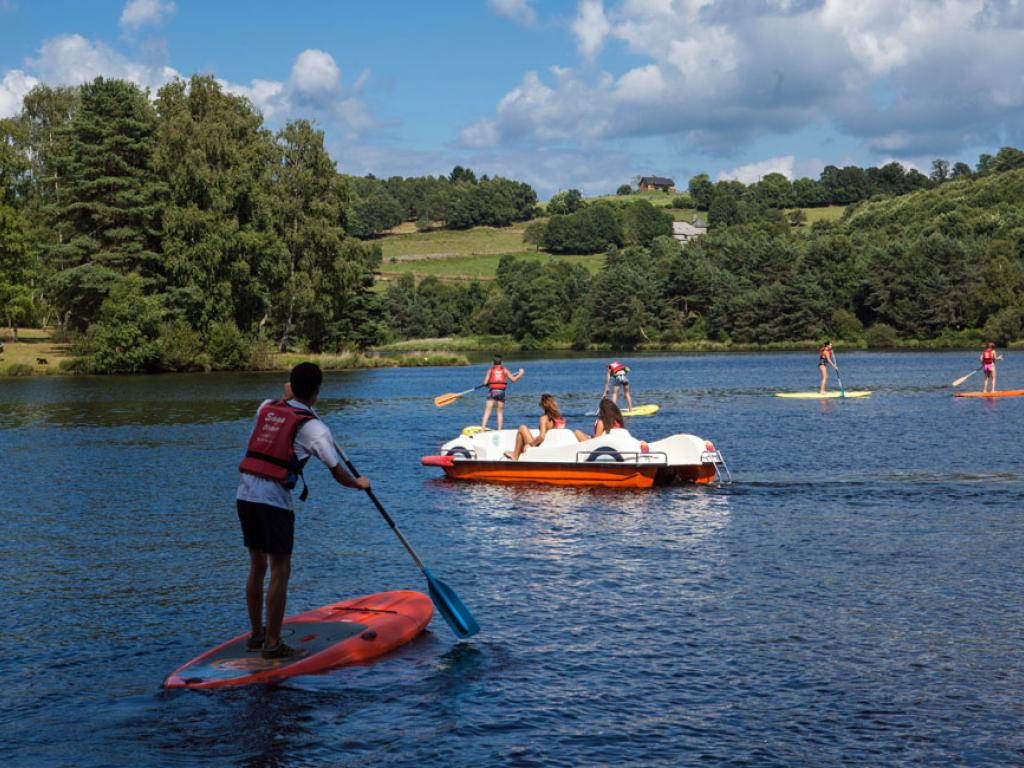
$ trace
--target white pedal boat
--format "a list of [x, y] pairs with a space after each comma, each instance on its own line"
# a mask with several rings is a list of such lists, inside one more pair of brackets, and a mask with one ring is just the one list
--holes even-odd
[[649, 443], [636, 439], [625, 429], [614, 429], [602, 436], [579, 443], [572, 429], [554, 429], [547, 432], [544, 442], [540, 446], [530, 447], [515, 461], [504, 457], [505, 452], [515, 449], [516, 430], [482, 431], [462, 435], [443, 444], [439, 454], [422, 457], [421, 463], [426, 466], [441, 467], [449, 478], [502, 483], [540, 483], [567, 486], [595, 486], [643, 488], [675, 482], [712, 483], [721, 476], [720, 469], [729, 472], [721, 455], [710, 441], [688, 434], [677, 434]]

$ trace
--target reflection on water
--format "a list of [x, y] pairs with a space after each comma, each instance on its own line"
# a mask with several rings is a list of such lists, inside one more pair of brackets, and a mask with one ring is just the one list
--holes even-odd
[[[203, 693], [159, 691], [165, 673], [246, 624], [242, 594], [246, 563], [232, 501], [239, 457], [258, 402], [281, 393], [282, 374], [0, 381], [0, 549], [5, 635], [0, 713], [9, 765], [141, 766], [386, 765], [763, 765], [1018, 764], [1024, 751], [1018, 692], [1024, 688], [1020, 553], [1024, 547], [1023, 400], [954, 400], [946, 383], [963, 370], [961, 355], [850, 353], [843, 360], [844, 384], [876, 393], [857, 401], [790, 401], [772, 395], [817, 384], [814, 355], [642, 357], [630, 361], [636, 400], [661, 404], [658, 415], [630, 420], [633, 432], [650, 440], [683, 430], [714, 440], [733, 468], [735, 485], [620, 491], [453, 483], [418, 460], [480, 416], [483, 399], [472, 395], [438, 410], [431, 397], [478, 383], [484, 367], [327, 373], [319, 411], [433, 572], [458, 592], [484, 628], [471, 642], [458, 642], [439, 618], [428, 633], [372, 664], [291, 680], [286, 686]], [[319, 466], [310, 469], [311, 498], [299, 508], [289, 607], [296, 611], [385, 588], [425, 588], [424, 578], [364, 496], [336, 487]], [[604, 377], [604, 359], [525, 360], [529, 375], [510, 390], [506, 423], [535, 423], [540, 392], [556, 393], [573, 426], [588, 427]], [[1000, 381], [1024, 381], [1024, 358], [1005, 362]]]

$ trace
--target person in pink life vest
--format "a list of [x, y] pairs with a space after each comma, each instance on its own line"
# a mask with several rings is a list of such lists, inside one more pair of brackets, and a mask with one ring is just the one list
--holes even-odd
[[618, 361], [614, 361], [607, 366], [606, 377], [602, 398], [607, 398], [610, 385], [613, 379], [615, 383], [612, 389], [612, 393], [611, 402], [616, 403], [620, 385], [622, 386], [626, 400], [628, 410], [633, 409], [628, 377], [630, 370], [627, 366]]
[[520, 425], [517, 430], [515, 451], [508, 451], [504, 453], [505, 458], [515, 461], [531, 446], [535, 447], [542, 444], [548, 431], [552, 429], [566, 429], [566, 421], [562, 416], [556, 400], [553, 395], [545, 393], [541, 395], [539, 404], [543, 410], [539, 420], [539, 433], [535, 438], [527, 425]]
[[[330, 431], [313, 410], [322, 384], [322, 371], [314, 363], [305, 362], [293, 367], [281, 400], [266, 400], [260, 406], [240, 469], [241, 476], [236, 495], [236, 505], [245, 545], [249, 551], [250, 565], [246, 588], [246, 602], [252, 632], [245, 646], [249, 652], [260, 652], [264, 659], [285, 659], [295, 657], [299, 652], [281, 641], [281, 629], [286, 603], [294, 536], [294, 519], [291, 492], [301, 477], [304, 489], [299, 499], [304, 501], [308, 493], [301, 470], [312, 455], [327, 466], [336, 481], [349, 488], [365, 490], [372, 486], [366, 476], [355, 478], [344, 469]], [[266, 594], [266, 624], [263, 623], [263, 591], [269, 562], [270, 579]]]
[[989, 342], [983, 350], [980, 357], [984, 377], [983, 380], [982, 392], [996, 392], [996, 361], [1003, 358], [997, 354], [994, 342]]
[[503, 408], [508, 382], [517, 382], [524, 374], [524, 369], [520, 368], [516, 374], [512, 374], [502, 363], [502, 357], [496, 354], [493, 358], [493, 364], [485, 374], [483, 382], [489, 388], [481, 426], [485, 431], [493, 406], [497, 404], [496, 414], [497, 428], [500, 432], [503, 425]]

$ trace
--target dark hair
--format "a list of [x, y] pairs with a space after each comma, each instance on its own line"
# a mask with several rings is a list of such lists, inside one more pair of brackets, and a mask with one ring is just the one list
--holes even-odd
[[316, 393], [322, 384], [323, 376], [321, 369], [316, 364], [309, 362], [304, 362], [295, 366], [291, 371], [289, 379], [293, 393], [297, 398], [307, 399]]
[[621, 411], [613, 401], [607, 398], [602, 398], [599, 405], [599, 418], [603, 425], [606, 432], [614, 428], [616, 423], [625, 428], [625, 419]]
[[549, 419], [553, 421], [561, 418], [561, 413], [554, 396], [548, 393], [543, 393], [540, 398], [540, 405], [544, 410]]
[[493, 358], [493, 363], [494, 365], [498, 365], [502, 363], [502, 357], [499, 355], [494, 355]]

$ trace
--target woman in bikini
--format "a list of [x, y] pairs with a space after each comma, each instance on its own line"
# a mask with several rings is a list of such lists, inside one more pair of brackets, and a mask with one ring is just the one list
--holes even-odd
[[608, 398], [602, 398], [599, 407], [598, 417], [594, 424], [594, 435], [589, 435], [580, 430], [575, 430], [576, 438], [581, 442], [607, 434], [610, 430], [618, 428], [625, 428], [625, 418], [616, 404]]
[[542, 444], [548, 431], [552, 429], [564, 429], [566, 423], [560, 412], [558, 405], [554, 396], [550, 394], [542, 394], [539, 405], [544, 410], [539, 420], [539, 433], [535, 438], [527, 425], [520, 425], [517, 430], [515, 450], [505, 452], [504, 456], [509, 459], [515, 461], [530, 447], [535, 447]]
[[819, 369], [821, 374], [821, 378], [819, 388], [819, 394], [825, 394], [828, 374], [827, 366], [831, 366], [838, 373], [838, 369], [835, 362], [832, 342], [826, 341], [819, 349]]

